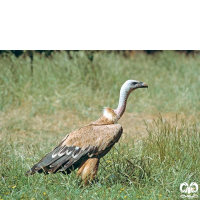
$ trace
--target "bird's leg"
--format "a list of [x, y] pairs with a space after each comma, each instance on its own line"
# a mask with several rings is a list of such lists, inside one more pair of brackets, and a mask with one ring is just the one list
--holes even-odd
[[99, 159], [97, 158], [90, 158], [86, 160], [87, 161], [82, 162], [78, 170], [77, 175], [81, 176], [82, 180], [84, 185], [88, 185], [90, 181], [94, 180], [95, 176], [96, 176], [99, 164]]

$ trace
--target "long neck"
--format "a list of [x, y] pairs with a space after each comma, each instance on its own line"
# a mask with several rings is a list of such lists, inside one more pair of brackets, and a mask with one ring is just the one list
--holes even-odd
[[117, 109], [114, 110], [116, 114], [118, 117], [118, 119], [120, 119], [124, 112], [126, 108], [126, 105], [128, 97], [131, 92], [129, 89], [128, 91], [126, 87], [122, 87], [120, 91], [119, 103]]

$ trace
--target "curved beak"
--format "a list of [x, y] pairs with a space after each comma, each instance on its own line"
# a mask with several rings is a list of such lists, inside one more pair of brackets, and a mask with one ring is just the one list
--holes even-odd
[[139, 88], [148, 88], [148, 85], [146, 83], [142, 82], [140, 82], [140, 84]]

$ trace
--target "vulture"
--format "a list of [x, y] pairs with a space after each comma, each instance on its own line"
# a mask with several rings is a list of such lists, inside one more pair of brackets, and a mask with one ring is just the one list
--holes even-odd
[[118, 107], [115, 109], [105, 107], [103, 111], [103, 115], [99, 119], [72, 132], [68, 134], [56, 148], [45, 156], [36, 164], [28, 171], [24, 174], [28, 175], [26, 176], [35, 174], [36, 172], [45, 174], [61, 172], [68, 175], [72, 171], [78, 168], [77, 175], [81, 177], [83, 184], [87, 185], [89, 183], [95, 178], [99, 166], [100, 158], [106, 155], [114, 145], [117, 141], [118, 142], [122, 134], [123, 130], [121, 125], [117, 123], [122, 116], [125, 110], [126, 106], [127, 100], [131, 92], [139, 88], [148, 88], [148, 84], [134, 80], [127, 80], [121, 87]]

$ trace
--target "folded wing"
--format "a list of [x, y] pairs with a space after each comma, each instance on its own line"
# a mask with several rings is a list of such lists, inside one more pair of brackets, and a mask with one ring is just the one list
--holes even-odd
[[73, 132], [66, 136], [63, 140], [53, 151], [49, 153], [36, 164], [32, 167], [30, 171], [26, 172], [26, 175], [31, 175], [36, 172], [40, 173], [44, 172], [45, 173], [55, 173], [57, 172], [70, 173], [72, 170], [77, 168], [83, 160], [87, 160], [90, 157], [97, 157], [99, 158], [105, 155], [111, 148], [120, 138], [123, 131], [121, 125], [119, 124], [104, 125], [100, 125], [90, 124], [79, 129]]

